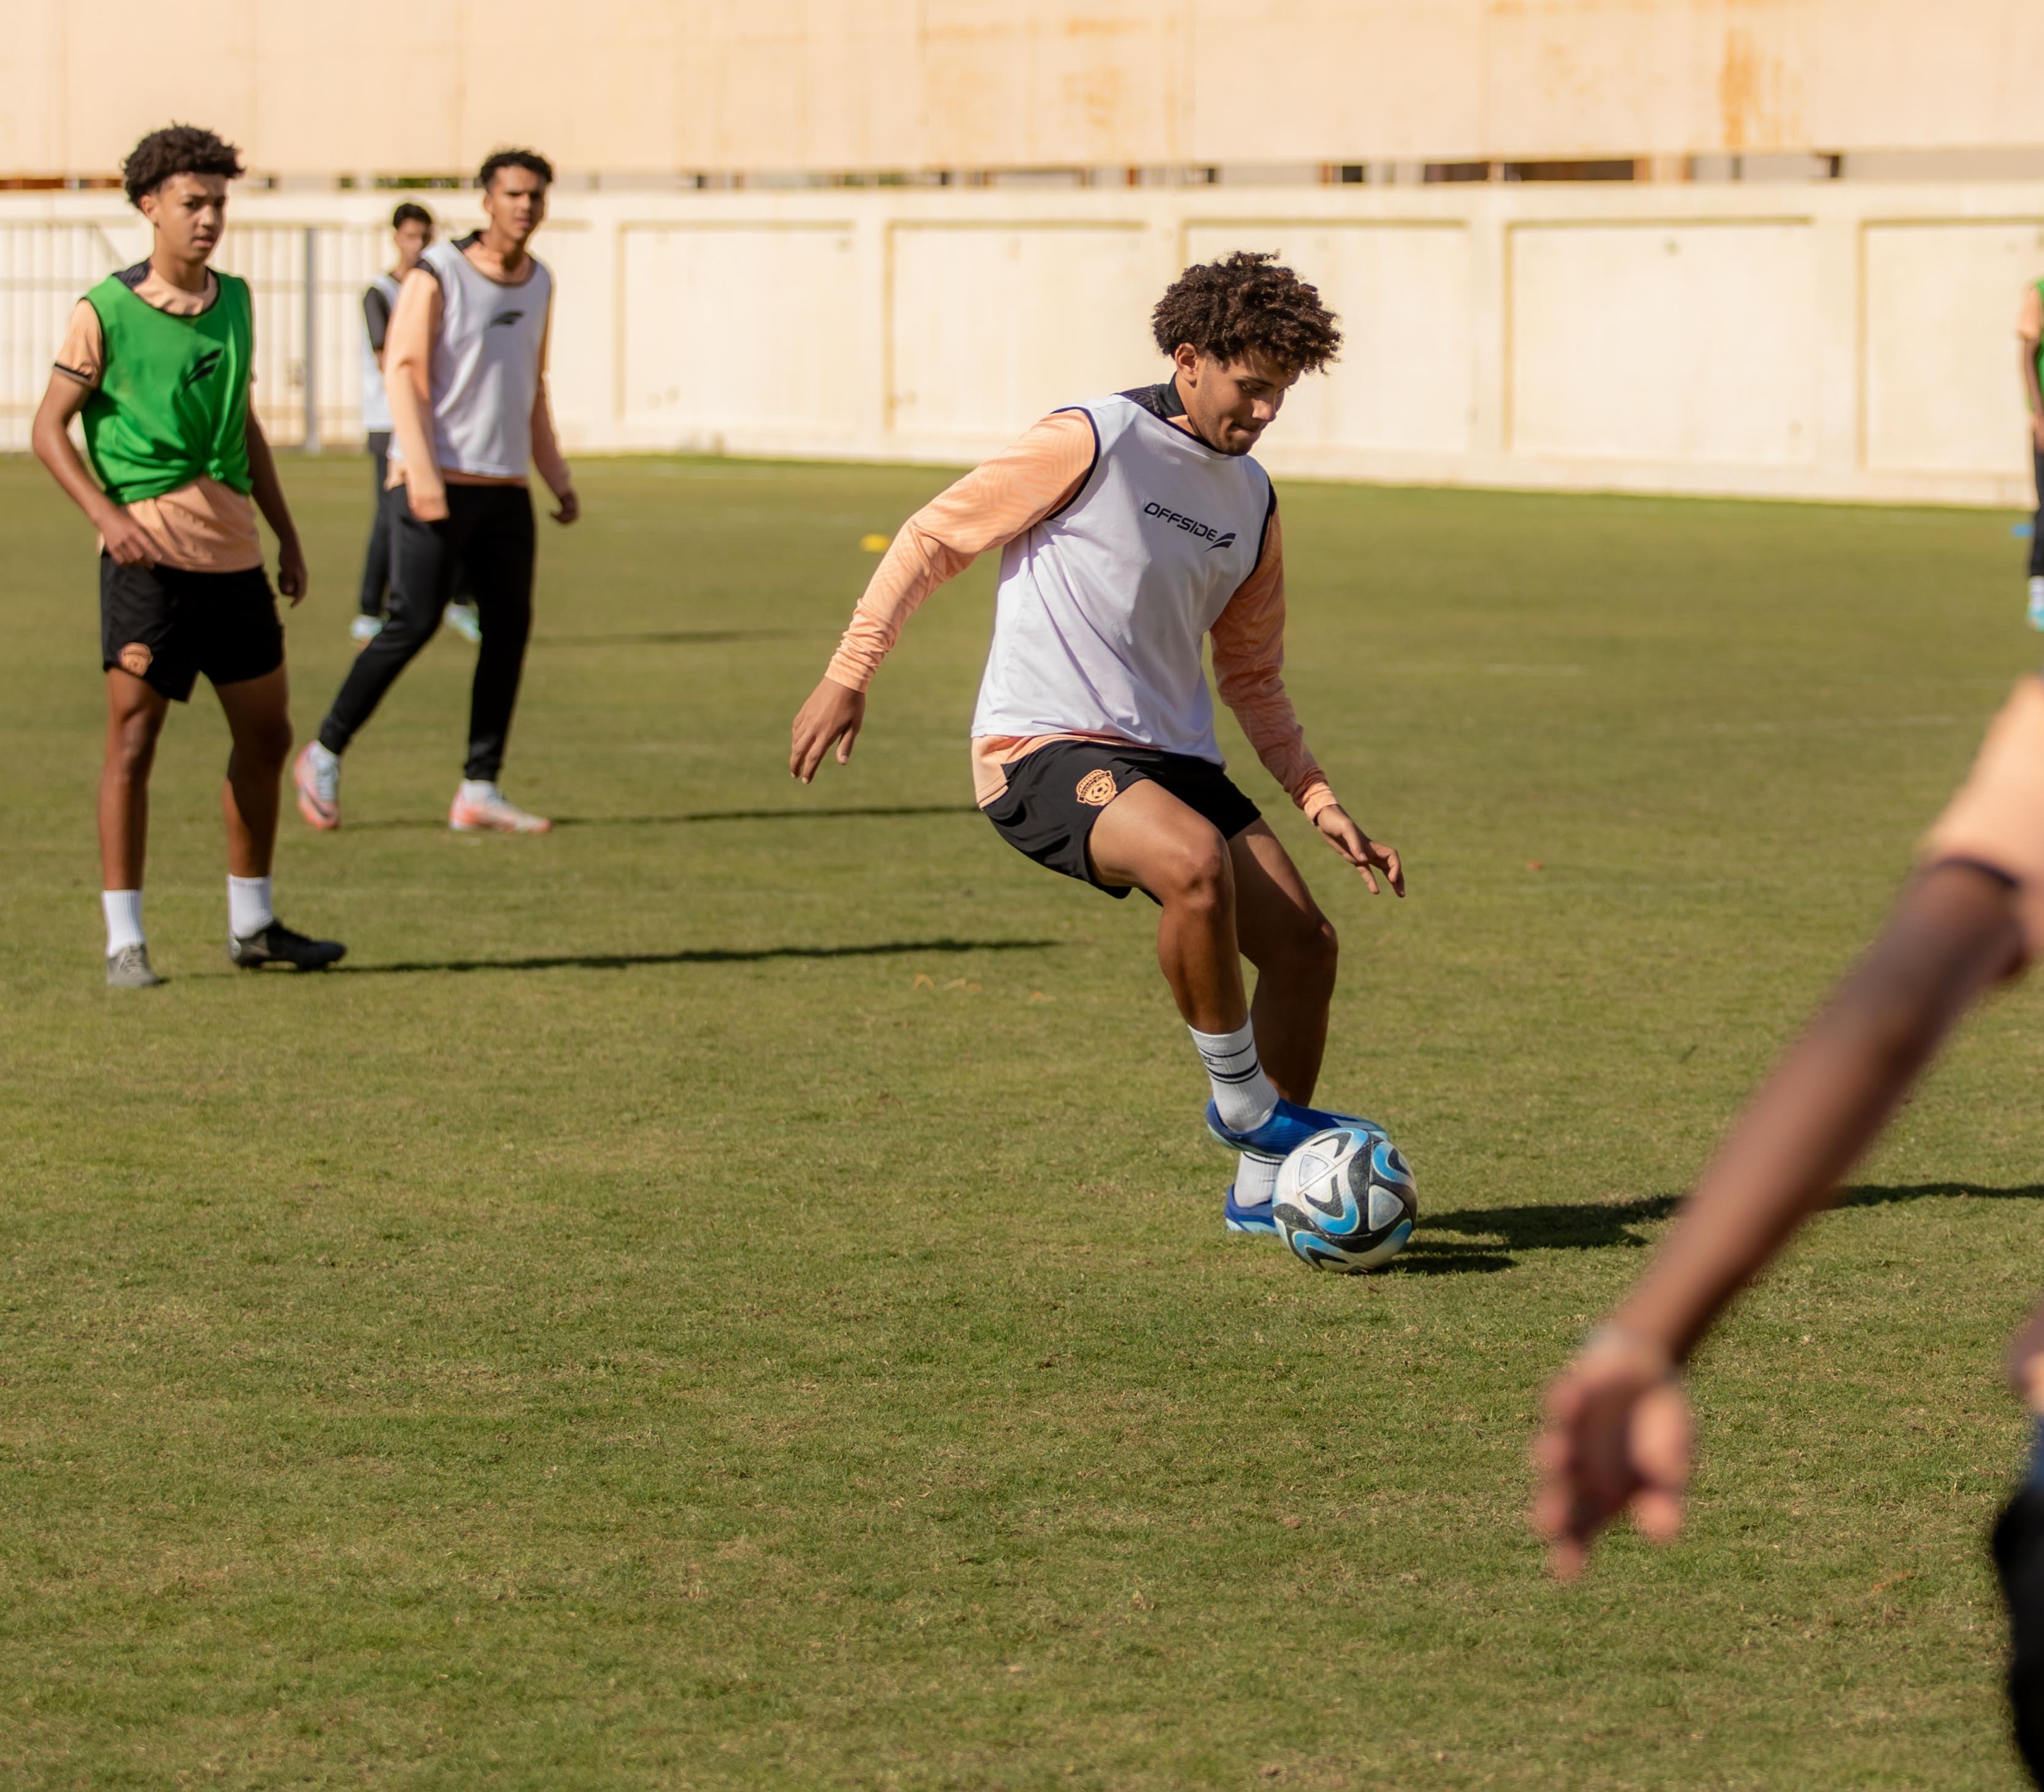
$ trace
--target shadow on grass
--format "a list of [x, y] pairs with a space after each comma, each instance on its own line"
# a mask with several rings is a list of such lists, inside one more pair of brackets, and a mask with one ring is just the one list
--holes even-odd
[[[805, 638], [802, 631], [782, 629], [708, 629], [617, 633], [535, 635], [530, 642], [530, 647], [610, 647], [663, 645], [705, 645]], [[817, 638], [813, 630], [806, 638]]]
[[[1402, 1262], [1420, 1253], [1483, 1256], [1495, 1247], [1434, 1243], [1428, 1234], [1443, 1232], [1500, 1242], [1505, 1251], [1535, 1249], [1588, 1249], [1644, 1247], [1650, 1241], [1639, 1229], [1670, 1218], [1684, 1197], [1663, 1193], [1612, 1201], [1511, 1206], [1423, 1215], [1422, 1227]], [[1951, 1181], [1896, 1185], [1860, 1184], [1845, 1188], [1833, 1206], [1837, 1208], [1872, 1207], [1928, 1199], [1970, 1198], [1992, 1200], [2044, 1200], [2044, 1184], [1988, 1187]], [[1512, 1260], [1506, 1257], [1485, 1267], [1507, 1267]], [[1446, 1272], [1450, 1265], [1443, 1263], [1431, 1272]]]
[[762, 809], [690, 812], [659, 815], [555, 818], [555, 827], [682, 825], [704, 823], [759, 820], [803, 820], [820, 819], [892, 818], [938, 815], [973, 815], [980, 812], [970, 804], [933, 804], [875, 807], [845, 807], [793, 809]]
[[563, 954], [508, 958], [394, 962], [378, 965], [340, 965], [325, 974], [339, 977], [489, 971], [536, 971], [567, 968], [624, 969], [640, 967], [750, 963], [782, 960], [829, 960], [897, 956], [1048, 950], [1064, 942], [1047, 939], [979, 940], [942, 938], [832, 946], [782, 946], [755, 949], [692, 949], [659, 953]]
[[[613, 816], [557, 816], [553, 818], [555, 828], [605, 827], [671, 826], [734, 821], [917, 817], [936, 815], [973, 815], [980, 812], [970, 804], [913, 805], [739, 810]], [[348, 823], [348, 833], [414, 829], [446, 831], [448, 824], [444, 816], [419, 815]]]
[[1496, 1272], [1516, 1267], [1516, 1259], [1485, 1246], [1462, 1245], [1431, 1240], [1423, 1230], [1416, 1232], [1408, 1249], [1400, 1255], [1389, 1268], [1391, 1273], [1434, 1276], [1458, 1274]]

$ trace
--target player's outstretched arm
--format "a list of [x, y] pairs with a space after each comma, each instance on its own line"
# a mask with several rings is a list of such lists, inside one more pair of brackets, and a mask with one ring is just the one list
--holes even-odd
[[826, 675], [797, 712], [793, 725], [790, 766], [791, 775], [806, 785], [834, 746], [838, 764], [847, 765], [864, 719], [865, 693], [849, 688]]
[[1638, 1282], [1548, 1390], [1546, 1422], [1534, 1448], [1538, 1482], [1531, 1517], [1558, 1576], [1573, 1578], [1601, 1529], [1628, 1509], [1645, 1534], [1664, 1541], [1678, 1529], [1689, 1456], [1689, 1417], [1677, 1380], [1682, 1365], [1734, 1295], [1774, 1257], [1878, 1134], [1953, 1025], [1992, 983], [2019, 969], [2025, 952], [2013, 886], [1977, 864], [1953, 861], [1934, 866], [1908, 886], [1877, 942], [1767, 1080], [1708, 1165], [1672, 1232]]
[[806, 785], [834, 745], [840, 765], [847, 763], [865, 716], [864, 690], [909, 619], [934, 590], [967, 568], [980, 552], [1013, 539], [1076, 495], [1092, 468], [1093, 428], [1082, 415], [1068, 411], [1043, 418], [1007, 450], [968, 473], [913, 515], [897, 534], [871, 578], [826, 673], [799, 710], [792, 727], [790, 774]]
[[53, 374], [32, 427], [32, 449], [71, 500], [98, 531], [110, 556], [118, 565], [138, 566], [153, 563], [156, 551], [146, 533], [121, 507], [113, 502], [95, 482], [68, 433], [69, 423], [90, 399], [91, 388], [62, 371]]
[[247, 419], [247, 443], [254, 502], [278, 538], [279, 554], [279, 589], [294, 608], [307, 593], [309, 581], [306, 563], [267, 436], [252, 408]]

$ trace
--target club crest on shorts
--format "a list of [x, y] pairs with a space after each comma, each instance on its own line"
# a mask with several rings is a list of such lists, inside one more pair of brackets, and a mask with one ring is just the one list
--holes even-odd
[[117, 662], [122, 669], [134, 677], [140, 677], [145, 675], [153, 661], [153, 651], [148, 645], [137, 642], [131, 642], [121, 648], [117, 655]]
[[1104, 767], [1090, 771], [1078, 781], [1075, 792], [1078, 800], [1089, 806], [1104, 807], [1112, 801], [1119, 792], [1112, 773]]

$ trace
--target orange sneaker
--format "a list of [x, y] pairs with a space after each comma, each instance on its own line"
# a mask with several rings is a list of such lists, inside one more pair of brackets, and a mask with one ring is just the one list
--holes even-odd
[[340, 820], [338, 798], [340, 761], [330, 754], [315, 754], [317, 742], [309, 742], [294, 762], [294, 778], [298, 808], [305, 820], [315, 829], [328, 831], [338, 828]]
[[449, 811], [449, 826], [453, 831], [463, 832], [487, 831], [522, 835], [548, 833], [554, 824], [549, 819], [524, 811], [505, 798], [496, 785], [490, 785], [483, 793], [473, 793], [467, 785], [457, 792]]

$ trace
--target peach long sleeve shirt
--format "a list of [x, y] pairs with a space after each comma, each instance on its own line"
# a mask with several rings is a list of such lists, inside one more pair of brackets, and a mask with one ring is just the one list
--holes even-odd
[[[1043, 418], [1008, 449], [980, 465], [912, 516], [894, 539], [863, 597], [827, 671], [832, 680], [855, 690], [866, 690], [909, 619], [938, 586], [962, 573], [983, 551], [1004, 546], [1049, 520], [1078, 497], [1095, 463], [1094, 432], [1083, 413], [1064, 410]], [[1285, 600], [1281, 525], [1274, 508], [1253, 571], [1233, 594], [1208, 631], [1216, 686], [1263, 766], [1310, 819], [1336, 800], [1309, 750], [1281, 678]], [[982, 807], [998, 800], [1006, 787], [1005, 766], [1054, 740], [1078, 738], [1134, 745], [1119, 735], [1064, 733], [1027, 736], [981, 735], [970, 742], [976, 799]]]

